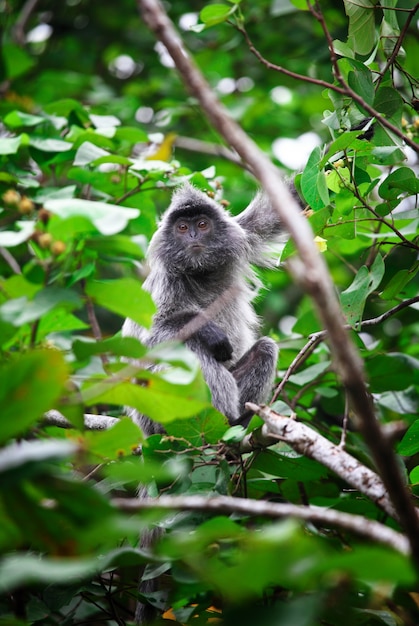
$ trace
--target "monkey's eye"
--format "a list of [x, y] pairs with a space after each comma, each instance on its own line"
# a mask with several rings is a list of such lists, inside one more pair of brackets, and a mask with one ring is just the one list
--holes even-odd
[[201, 219], [203, 220], [199, 220], [199, 221], [197, 224], [198, 229], [203, 230], [207, 229], [209, 227], [209, 223], [207, 220]]
[[182, 233], [186, 232], [188, 229], [188, 225], [186, 223], [182, 222], [181, 222], [177, 224], [177, 230]]

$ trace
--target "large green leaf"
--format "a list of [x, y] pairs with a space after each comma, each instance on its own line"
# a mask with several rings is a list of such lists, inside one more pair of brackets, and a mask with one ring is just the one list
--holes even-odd
[[86, 287], [87, 294], [92, 297], [97, 304], [106, 308], [118, 314], [122, 317], [128, 317], [142, 326], [149, 327], [151, 323], [151, 317], [155, 311], [155, 306], [149, 293], [143, 290], [140, 282], [131, 278], [123, 278], [111, 281], [89, 281]]
[[136, 384], [124, 381], [104, 381], [91, 387], [87, 387], [82, 390], [82, 396], [88, 404], [105, 403], [120, 406], [127, 406], [132, 407], [156, 421], [164, 424], [182, 418], [187, 418], [211, 407], [208, 391], [202, 379], [202, 375], [198, 375], [192, 383], [184, 384], [173, 384], [152, 373], [145, 371], [141, 373], [141, 384]]
[[301, 189], [305, 199], [313, 210], [318, 210], [326, 206], [329, 202], [329, 195], [326, 183], [325, 175], [323, 169], [320, 169], [321, 155], [321, 151], [320, 147], [316, 147], [311, 153], [309, 159], [301, 177]]
[[369, 53], [372, 49], [376, 41], [375, 26], [375, 2], [372, 0], [344, 0], [345, 10], [349, 20], [348, 44], [359, 54], [364, 55]]
[[136, 209], [117, 206], [109, 203], [78, 199], [50, 199], [45, 202], [45, 208], [64, 219], [75, 216], [80, 216], [85, 217], [92, 222], [99, 232], [105, 235], [113, 235], [122, 231], [126, 226], [129, 220], [137, 218], [140, 212]]
[[406, 389], [414, 382], [415, 376], [415, 370], [419, 364], [406, 355], [393, 353], [373, 356], [366, 361], [366, 368], [371, 392], [376, 393], [390, 391], [397, 391]]
[[367, 298], [379, 285], [384, 275], [385, 268], [383, 259], [378, 253], [369, 271], [366, 266], [362, 266], [358, 271], [352, 283], [341, 295], [341, 302], [344, 314], [348, 323], [353, 327], [361, 320]]
[[55, 350], [40, 350], [24, 354], [14, 359], [9, 364], [1, 366], [0, 373], [0, 404], [1, 408], [0, 425], [0, 443], [12, 437], [23, 434], [46, 411], [52, 409], [63, 391], [68, 376], [67, 367], [61, 353]]

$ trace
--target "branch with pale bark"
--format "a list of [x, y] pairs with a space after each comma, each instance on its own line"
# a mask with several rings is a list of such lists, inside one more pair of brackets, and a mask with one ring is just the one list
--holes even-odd
[[387, 490], [379, 476], [345, 451], [341, 446], [334, 444], [311, 428], [295, 419], [280, 415], [267, 407], [263, 407], [247, 402], [246, 407], [262, 418], [265, 423], [262, 429], [262, 435], [272, 442], [272, 438], [286, 442], [297, 452], [319, 462], [332, 471], [361, 493], [365, 495], [390, 516], [397, 519], [398, 515], [388, 496]]
[[187, 90], [198, 100], [202, 110], [215, 128], [229, 145], [251, 169], [261, 184], [296, 246], [300, 258], [290, 261], [290, 269], [295, 278], [312, 298], [322, 323], [327, 331], [335, 366], [346, 389], [358, 425], [371, 449], [374, 459], [398, 516], [399, 520], [409, 539], [414, 560], [419, 568], [419, 519], [407, 489], [395, 455], [376, 418], [372, 401], [366, 386], [362, 362], [345, 328], [345, 324], [328, 270], [316, 247], [311, 229], [307, 221], [300, 213], [300, 208], [269, 159], [233, 120], [218, 99], [187, 52], [183, 43], [159, 1], [155, 0], [137, 0], [145, 22], [158, 39], [164, 44], [172, 58]]
[[112, 500], [112, 504], [119, 509], [130, 513], [145, 510], [176, 510], [197, 511], [221, 514], [240, 514], [250, 516], [264, 516], [272, 518], [294, 518], [329, 527], [333, 527], [348, 531], [362, 537], [388, 546], [405, 555], [410, 553], [409, 543], [403, 535], [380, 523], [360, 516], [321, 507], [276, 503], [225, 496], [206, 497], [202, 496], [161, 496], [158, 500], [151, 498], [116, 498]]

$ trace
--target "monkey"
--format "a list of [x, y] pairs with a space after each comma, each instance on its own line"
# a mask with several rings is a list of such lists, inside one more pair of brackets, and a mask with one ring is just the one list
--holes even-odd
[[[245, 423], [245, 404], [249, 401], [259, 403], [266, 400], [274, 379], [278, 354], [276, 343], [268, 337], [257, 338], [259, 321], [252, 305], [255, 288], [260, 286], [251, 265], [268, 266], [271, 262], [267, 255], [269, 244], [276, 241], [283, 231], [279, 217], [264, 195], [259, 193], [242, 213], [234, 217], [218, 203], [201, 191], [187, 183], [174, 192], [171, 203], [150, 243], [148, 254], [150, 272], [143, 285], [145, 290], [150, 292], [158, 309], [149, 332], [128, 318], [123, 325], [122, 334], [138, 338], [149, 347], [177, 338], [185, 325], [197, 320], [197, 328], [184, 342], [197, 355], [206, 381], [210, 389], [214, 407], [226, 416], [230, 424]], [[131, 412], [132, 417], [147, 435], [162, 431], [162, 426], [135, 412]], [[213, 319], [206, 319], [206, 310], [224, 295], [227, 302], [216, 313]]]
[[[268, 266], [271, 262], [267, 255], [269, 244], [275, 242], [283, 231], [278, 215], [264, 195], [260, 192], [241, 214], [233, 216], [220, 204], [190, 184], [185, 183], [173, 193], [171, 202], [151, 240], [148, 252], [149, 273], [143, 286], [151, 295], [158, 309], [149, 331], [127, 318], [121, 334], [137, 338], [150, 347], [178, 338], [185, 328], [192, 327], [184, 342], [197, 356], [205, 379], [211, 392], [213, 406], [227, 417], [229, 423], [247, 425], [253, 414], [245, 409], [246, 402], [260, 403], [266, 401], [275, 377], [278, 354], [277, 344], [269, 337], [258, 338], [259, 320], [251, 303], [260, 284], [251, 265]], [[140, 427], [146, 436], [164, 432], [162, 426], [135, 410], [129, 409], [130, 416]], [[151, 607], [139, 602], [136, 614], [137, 623], [146, 623], [153, 615]], [[153, 591], [153, 581], [144, 581], [140, 586], [140, 592]], [[142, 548], [151, 545], [154, 537], [152, 533], [142, 541]], [[139, 497], [145, 497], [146, 491], [140, 489]], [[211, 308], [215, 308], [214, 316], [210, 315]], [[155, 533], [154, 540], [160, 533], [156, 528]]]

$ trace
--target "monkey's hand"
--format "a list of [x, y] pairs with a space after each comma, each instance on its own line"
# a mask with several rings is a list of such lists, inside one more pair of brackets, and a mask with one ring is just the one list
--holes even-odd
[[233, 349], [227, 336], [221, 328], [214, 322], [210, 321], [204, 325], [195, 333], [194, 337], [202, 344], [206, 346], [212, 356], [218, 361], [222, 362], [230, 360], [233, 353]]

